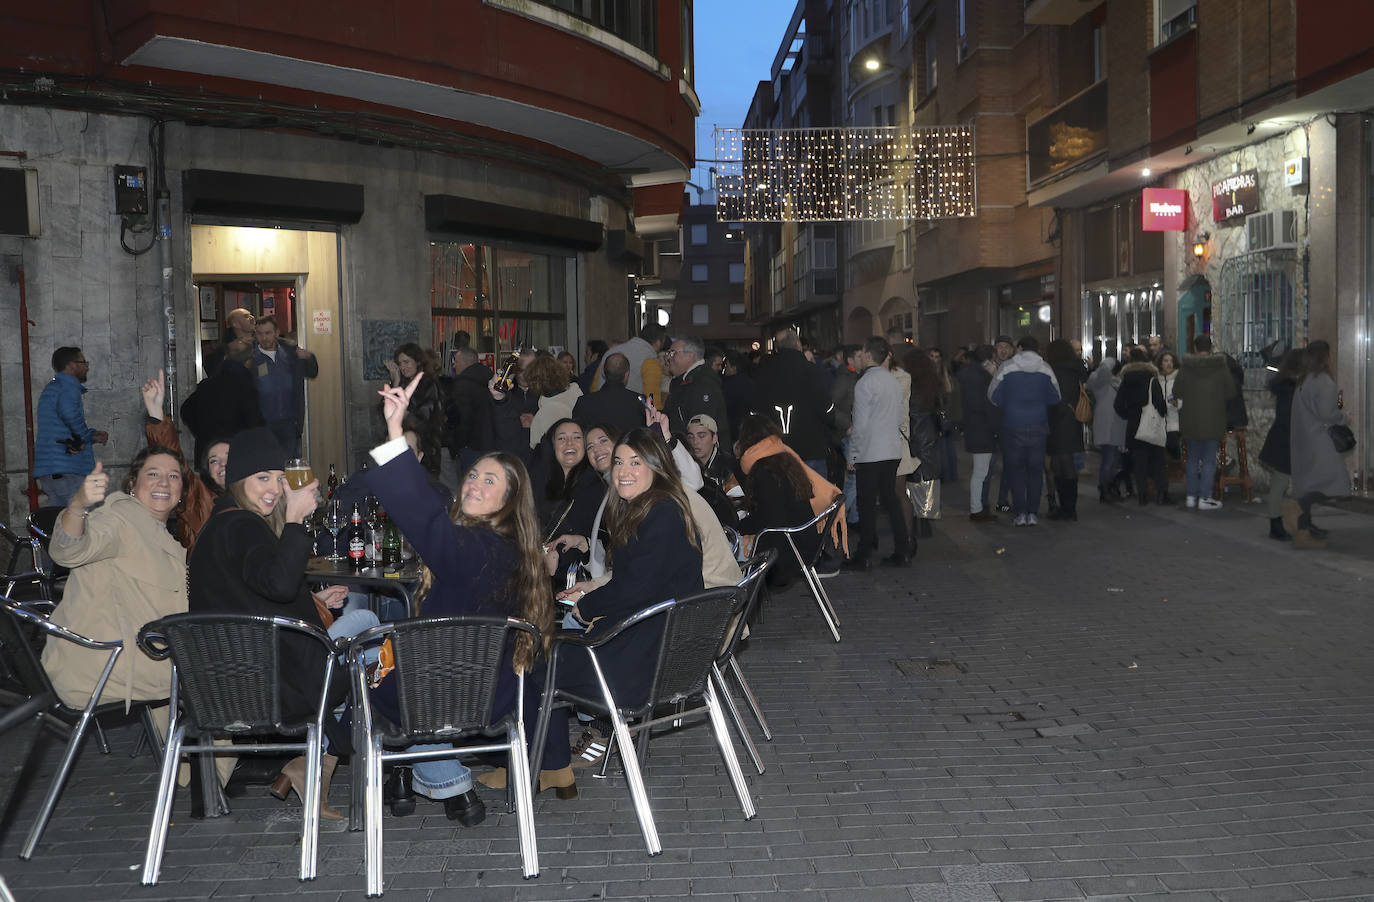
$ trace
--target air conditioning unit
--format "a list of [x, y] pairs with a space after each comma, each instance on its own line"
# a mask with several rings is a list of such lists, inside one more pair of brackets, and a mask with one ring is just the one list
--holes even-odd
[[1297, 246], [1296, 225], [1296, 212], [1289, 210], [1271, 210], [1248, 215], [1245, 220], [1248, 250], [1254, 251], [1278, 248], [1293, 248]]

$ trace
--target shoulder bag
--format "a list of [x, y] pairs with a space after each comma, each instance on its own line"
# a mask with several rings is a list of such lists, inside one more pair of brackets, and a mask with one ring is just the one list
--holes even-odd
[[1329, 427], [1328, 432], [1337, 452], [1342, 454], [1352, 451], [1356, 445], [1356, 440], [1352, 431], [1348, 425], [1342, 424], [1334, 424]]
[[1151, 394], [1147, 394], [1147, 400], [1142, 408], [1139, 424], [1134, 436], [1136, 440], [1161, 447], [1166, 446], [1167, 436], [1167, 424], [1164, 416], [1160, 414], [1153, 404], [1151, 399], [1153, 386], [1151, 386]]
[[1092, 423], [1094, 414], [1092, 398], [1088, 393], [1084, 385], [1081, 382], [1079, 388], [1079, 397], [1074, 410], [1074, 415], [1076, 420], [1081, 423]]

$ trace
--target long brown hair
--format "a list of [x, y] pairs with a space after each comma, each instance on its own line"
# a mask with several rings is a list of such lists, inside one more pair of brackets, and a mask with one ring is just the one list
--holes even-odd
[[[536, 626], [541, 632], [544, 654], [549, 651], [554, 625], [554, 610], [541, 549], [541, 534], [528, 474], [524, 465], [517, 457], [505, 452], [492, 452], [477, 458], [472, 467], [485, 460], [493, 460], [502, 467], [506, 480], [506, 494], [501, 508], [490, 517], [471, 517], [461, 510], [461, 490], [450, 511], [451, 521], [462, 527], [488, 529], [513, 543], [518, 556], [516, 565], [506, 584], [506, 593], [517, 601], [519, 616]], [[535, 656], [529, 637], [522, 633], [516, 639], [514, 662], [516, 672], [527, 672], [534, 666]], [[435, 582], [433, 572], [425, 565], [416, 594], [420, 606]]]
[[[756, 414], [749, 414], [740, 422], [738, 444], [742, 456], [748, 449], [770, 437], [783, 438], [782, 429], [772, 417]], [[776, 466], [798, 497], [809, 500], [814, 494], [810, 481], [801, 463], [790, 454], [785, 451], [760, 459], [759, 464], [765, 460]], [[745, 477], [752, 489], [754, 470]], [[752, 498], [753, 492], [745, 492]]]
[[702, 546], [699, 534], [692, 516], [687, 491], [679, 479], [670, 451], [657, 430], [642, 427], [632, 430], [621, 438], [616, 447], [616, 453], [623, 446], [636, 454], [653, 473], [653, 481], [649, 488], [634, 499], [628, 500], [622, 499], [613, 484], [608, 492], [605, 519], [609, 531], [612, 548], [621, 548], [634, 538], [647, 515], [659, 502], [669, 500], [679, 508], [686, 527], [687, 538], [695, 549], [700, 550]]
[[[258, 474], [254, 473], [228, 485], [226, 490], [231, 496], [239, 508], [261, 516], [250, 500], [245, 489], [245, 482]], [[276, 504], [270, 514], [263, 517], [276, 536], [280, 537], [286, 523], [286, 511], [285, 488], [280, 493]]]

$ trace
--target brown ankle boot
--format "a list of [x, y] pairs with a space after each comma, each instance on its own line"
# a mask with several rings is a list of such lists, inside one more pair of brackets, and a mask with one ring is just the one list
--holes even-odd
[[[270, 791], [273, 796], [284, 801], [293, 790], [303, 802], [304, 798], [306, 767], [305, 756], [298, 756], [287, 763], [282, 769], [281, 774], [273, 784]], [[327, 803], [329, 789], [338, 760], [336, 756], [326, 754], [322, 757], [320, 785], [320, 816], [325, 819], [336, 820], [343, 820], [344, 816]]]
[[[541, 770], [539, 776], [538, 791], [542, 792], [548, 789], [554, 789], [557, 798], [561, 800], [576, 799], [578, 794], [573, 769], [569, 766], [556, 770]], [[503, 766], [478, 776], [477, 781], [483, 785], [493, 789], [505, 789], [507, 785], [507, 770]]]

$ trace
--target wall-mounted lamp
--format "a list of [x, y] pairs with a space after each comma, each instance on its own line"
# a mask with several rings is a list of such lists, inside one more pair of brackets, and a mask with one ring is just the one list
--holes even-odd
[[864, 68], [871, 72], [876, 72], [881, 68], [881, 64], [877, 58], [869, 58], [864, 63]]
[[1207, 243], [1210, 239], [1210, 234], [1207, 232], [1200, 232], [1195, 237], [1192, 249], [1194, 257], [1200, 260], [1205, 256], [1207, 248], [1206, 247]]

